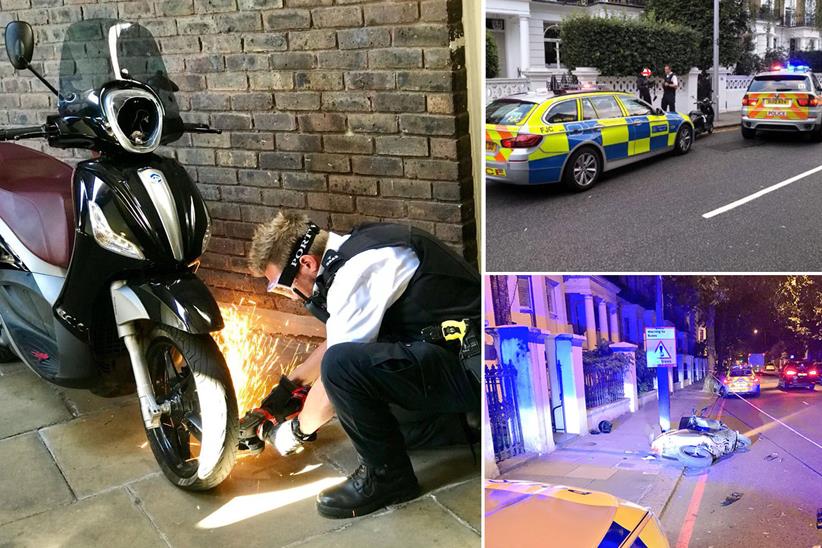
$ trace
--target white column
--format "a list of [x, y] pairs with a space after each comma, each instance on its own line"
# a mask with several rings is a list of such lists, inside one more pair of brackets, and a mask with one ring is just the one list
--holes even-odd
[[556, 347], [556, 355], [561, 367], [561, 374], [563, 390], [563, 408], [566, 424], [566, 432], [572, 434], [586, 434], [588, 430], [588, 418], [585, 397], [584, 376], [582, 362], [582, 344], [584, 340], [583, 336], [568, 334], [558, 334], [555, 339]]
[[609, 340], [608, 319], [607, 305], [604, 300], [600, 300], [598, 304], [599, 318], [600, 336], [600, 340], [607, 341]]
[[520, 16], [519, 21], [519, 35], [520, 57], [519, 67], [522, 75], [528, 70], [530, 63], [530, 55], [529, 34], [530, 32], [529, 17]]
[[547, 333], [537, 328], [531, 328], [528, 344], [531, 361], [530, 373], [535, 413], [534, 429], [529, 436], [524, 436], [526, 450], [531, 450], [541, 454], [553, 451], [555, 447], [553, 436], [553, 430], [548, 375], [546, 364], [546, 353], [545, 346]]
[[616, 343], [620, 342], [619, 323], [619, 319], [618, 312], [616, 304], [610, 304], [608, 305], [610, 317], [610, 338], [611, 342]]
[[677, 354], [676, 357], [677, 362], [677, 366], [679, 373], [679, 388], [684, 389], [688, 385], [688, 381], [685, 380], [685, 369], [686, 365], [684, 359], [684, 354]]
[[623, 376], [624, 384], [624, 396], [629, 399], [629, 407], [631, 412], [635, 412], [638, 408], [638, 390], [636, 374], [636, 355], [637, 345], [629, 343], [623, 342], [611, 344], [610, 348], [615, 352], [621, 353], [628, 358], [629, 365]]
[[593, 302], [593, 295], [584, 295], [585, 313], [585, 325], [588, 348], [592, 350], [596, 348], [597, 344], [595, 320]]

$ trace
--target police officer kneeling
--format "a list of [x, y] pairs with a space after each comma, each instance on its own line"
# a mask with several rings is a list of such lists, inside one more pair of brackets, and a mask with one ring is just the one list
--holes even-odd
[[[280, 212], [275, 219], [257, 228], [249, 256], [251, 271], [268, 277], [269, 290], [303, 301], [307, 309], [326, 324], [327, 340], [309, 360], [320, 364], [320, 379], [313, 384], [300, 417], [308, 413], [322, 416], [322, 400], [328, 401], [359, 456], [360, 466], [341, 484], [323, 491], [317, 497], [318, 513], [329, 518], [355, 517], [419, 496], [420, 490], [397, 419], [389, 406], [431, 414], [478, 413], [480, 364], [478, 336], [481, 297], [479, 272], [432, 235], [413, 227], [396, 224], [363, 224], [346, 236], [322, 230], [302, 214]], [[298, 419], [282, 424], [272, 438], [280, 451], [315, 439], [314, 431], [325, 421], [312, 419], [306, 429]]]

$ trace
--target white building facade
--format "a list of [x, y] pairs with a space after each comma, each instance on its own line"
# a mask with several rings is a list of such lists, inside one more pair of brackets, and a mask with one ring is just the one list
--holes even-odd
[[[635, 17], [644, 12], [645, 0], [486, 0], [486, 30], [495, 40], [499, 56], [499, 79], [515, 79], [539, 75], [566, 72], [562, 57], [562, 46], [559, 36], [559, 23], [570, 14], [584, 14], [595, 16]], [[751, 3], [755, 52], [762, 57], [768, 50], [780, 48], [790, 52], [822, 49], [822, 34], [816, 24], [817, 0], [755, 0]]]

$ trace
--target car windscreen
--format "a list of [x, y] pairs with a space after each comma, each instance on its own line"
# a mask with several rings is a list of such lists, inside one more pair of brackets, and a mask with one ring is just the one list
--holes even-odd
[[488, 105], [486, 109], [486, 123], [490, 124], [507, 125], [518, 125], [522, 123], [535, 105], [535, 103], [516, 100], [505, 99], [495, 101]]
[[753, 374], [751, 369], [749, 368], [745, 368], [747, 369], [735, 369], [731, 370], [730, 375], [732, 377], [737, 377], [750, 376]]
[[808, 92], [812, 91], [811, 83], [807, 75], [798, 75], [768, 75], [758, 76], [752, 81], [748, 90], [750, 92]]

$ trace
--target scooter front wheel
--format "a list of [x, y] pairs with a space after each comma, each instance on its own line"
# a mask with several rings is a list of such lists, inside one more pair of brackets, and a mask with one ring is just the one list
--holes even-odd
[[687, 467], [698, 468], [703, 468], [709, 466], [713, 463], [713, 456], [706, 447], [699, 445], [686, 445], [679, 448], [678, 460]]
[[214, 488], [227, 477], [235, 464], [238, 439], [238, 415], [236, 397], [228, 368], [216, 344], [209, 335], [193, 335], [165, 326], [158, 326], [151, 331], [146, 344], [146, 360], [157, 403], [161, 405], [168, 403], [171, 411], [162, 414], [160, 427], [146, 430], [150, 446], [163, 472], [172, 483], [186, 490], [199, 491]]

